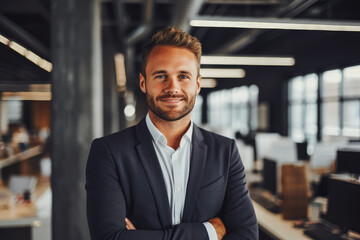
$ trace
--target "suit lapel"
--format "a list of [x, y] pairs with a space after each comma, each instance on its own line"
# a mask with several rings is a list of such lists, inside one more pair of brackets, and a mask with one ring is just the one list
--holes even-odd
[[146, 125], [145, 118], [136, 126], [136, 136], [140, 143], [137, 146], [137, 150], [143, 167], [145, 171], [153, 193], [163, 228], [167, 228], [172, 226], [171, 214], [169, 204], [166, 188], [163, 177], [161, 169], [155, 150], [153, 146], [152, 139], [151, 135]]
[[185, 203], [183, 215], [183, 222], [190, 222], [192, 219], [192, 211], [196, 203], [197, 196], [201, 186], [204, 171], [206, 162], [207, 152], [207, 145], [203, 141], [203, 137], [198, 127], [194, 123], [192, 149], [192, 153], [190, 165], [190, 169], [186, 195]]

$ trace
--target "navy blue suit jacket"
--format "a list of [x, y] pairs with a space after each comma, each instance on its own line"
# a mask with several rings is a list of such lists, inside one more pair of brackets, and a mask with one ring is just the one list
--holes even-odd
[[[172, 226], [171, 214], [165, 185], [150, 133], [144, 118], [138, 125], [93, 141], [88, 159], [86, 173], [87, 211], [88, 223], [92, 239], [174, 239], [197, 240], [208, 239], [207, 231], [202, 223], [216, 216], [221, 218], [226, 227], [227, 233], [224, 239], [258, 239], [258, 230], [256, 216], [246, 187], [244, 167], [242, 163], [234, 140], [229, 139], [201, 129], [194, 124], [190, 170], [182, 222], [176, 226]], [[125, 217], [129, 218], [137, 230], [126, 230]]]

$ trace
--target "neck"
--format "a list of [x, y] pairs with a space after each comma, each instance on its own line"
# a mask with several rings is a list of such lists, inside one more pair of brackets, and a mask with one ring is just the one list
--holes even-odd
[[188, 129], [190, 125], [191, 120], [190, 118], [190, 114], [189, 114], [178, 120], [174, 121], [167, 121], [160, 118], [156, 115], [150, 111], [149, 112], [149, 116], [151, 120], [159, 131], [164, 135], [167, 140], [167, 145], [171, 147], [176, 150], [179, 147], [182, 136], [185, 134]]

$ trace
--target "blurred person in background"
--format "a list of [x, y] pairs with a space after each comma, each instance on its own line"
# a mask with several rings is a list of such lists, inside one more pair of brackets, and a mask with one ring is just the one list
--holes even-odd
[[16, 150], [17, 147], [20, 152], [24, 151], [28, 149], [30, 144], [30, 138], [28, 132], [24, 126], [22, 125], [18, 125], [14, 130], [12, 137], [12, 143]]

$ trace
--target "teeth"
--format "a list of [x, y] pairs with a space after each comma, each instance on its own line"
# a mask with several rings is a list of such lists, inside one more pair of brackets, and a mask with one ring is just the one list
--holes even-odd
[[181, 100], [164, 100], [167, 102], [179, 102]]

